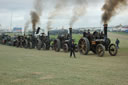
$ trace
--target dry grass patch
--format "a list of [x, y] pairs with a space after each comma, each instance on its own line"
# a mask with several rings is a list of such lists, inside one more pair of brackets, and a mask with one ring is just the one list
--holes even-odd
[[41, 80], [44, 80], [56, 78], [52, 75], [47, 75], [43, 77], [38, 78]]

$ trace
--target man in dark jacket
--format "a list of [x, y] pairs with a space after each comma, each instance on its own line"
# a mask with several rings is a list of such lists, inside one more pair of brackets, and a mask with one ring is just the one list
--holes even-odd
[[75, 58], [76, 58], [75, 53], [75, 46], [74, 41], [72, 41], [70, 53], [70, 57], [71, 59], [73, 53], [74, 57]]
[[119, 44], [120, 42], [118, 38], [117, 38], [115, 43], [116, 43], [117, 48], [119, 49]]

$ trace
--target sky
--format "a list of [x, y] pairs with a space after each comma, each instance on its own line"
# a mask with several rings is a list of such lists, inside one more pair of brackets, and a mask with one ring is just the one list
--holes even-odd
[[[34, 0], [0, 0], [0, 26], [5, 29], [12, 29], [14, 27], [23, 27], [24, 29], [24, 26], [27, 21], [31, 21], [30, 13], [33, 9], [33, 6]], [[87, 3], [85, 3], [86, 7], [87, 7], [85, 11], [86, 11], [85, 15], [80, 17], [78, 21], [73, 25], [74, 28], [81, 27], [102, 27], [103, 25], [102, 21], [101, 23], [101, 18], [103, 11], [101, 9], [104, 4], [104, 0], [87, 0]], [[53, 21], [52, 26], [54, 28], [60, 28], [64, 27], [65, 28], [69, 28], [69, 23], [71, 18], [73, 14], [72, 14], [73, 12], [72, 11], [74, 4], [72, 4], [72, 1], [74, 0], [68, 0], [71, 2], [64, 6], [64, 9], [53, 19], [51, 20]], [[43, 7], [42, 15], [39, 24], [38, 22], [38, 26], [42, 26], [40, 27], [45, 28], [47, 27], [48, 18], [50, 12], [51, 13], [54, 9], [55, 6], [58, 1], [59, 0], [43, 0], [43, 4], [46, 4]], [[117, 14], [117, 15], [113, 17], [109, 23], [109, 26], [113, 26], [121, 24], [124, 25], [128, 25], [128, 11], [127, 7], [117, 11], [119, 12]], [[31, 29], [31, 24], [29, 26]]]

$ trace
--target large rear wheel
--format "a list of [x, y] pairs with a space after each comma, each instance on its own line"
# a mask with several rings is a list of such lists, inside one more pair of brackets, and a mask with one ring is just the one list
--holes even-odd
[[87, 55], [90, 50], [90, 44], [88, 39], [86, 38], [81, 38], [79, 41], [78, 45], [78, 49], [81, 54]]
[[58, 39], [57, 38], [54, 42], [54, 50], [57, 52], [61, 51], [60, 50], [60, 40]]

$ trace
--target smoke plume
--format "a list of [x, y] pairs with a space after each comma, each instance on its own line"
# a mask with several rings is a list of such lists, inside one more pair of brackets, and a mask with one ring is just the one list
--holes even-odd
[[48, 18], [47, 27], [48, 30], [52, 29], [51, 28], [52, 23], [52, 19], [53, 19], [58, 15], [61, 10], [62, 12], [62, 10], [66, 4], [67, 0], [59, 0], [55, 7], [55, 8], [50, 14]]
[[36, 12], [32, 11], [31, 14], [31, 20], [32, 24], [33, 32], [35, 32], [36, 25], [39, 21], [39, 16]]
[[102, 9], [104, 12], [102, 16], [102, 22], [105, 24], [107, 24], [111, 18], [115, 15], [116, 15], [116, 12], [118, 8], [122, 7], [127, 5], [127, 0], [106, 0], [104, 5], [103, 5]]
[[31, 20], [33, 31], [34, 33], [35, 31], [35, 29], [37, 24], [40, 20], [40, 16], [42, 15], [42, 10], [43, 6], [42, 8], [43, 4], [42, 6], [43, 0], [35, 0], [34, 3], [34, 11], [31, 11], [30, 16], [31, 14]]
[[84, 15], [86, 12], [86, 7], [87, 3], [86, 0], [76, 0], [75, 3], [75, 7], [73, 9], [73, 15], [70, 22], [70, 27], [72, 27], [74, 23], [78, 20], [79, 20], [79, 17], [84, 16]]

